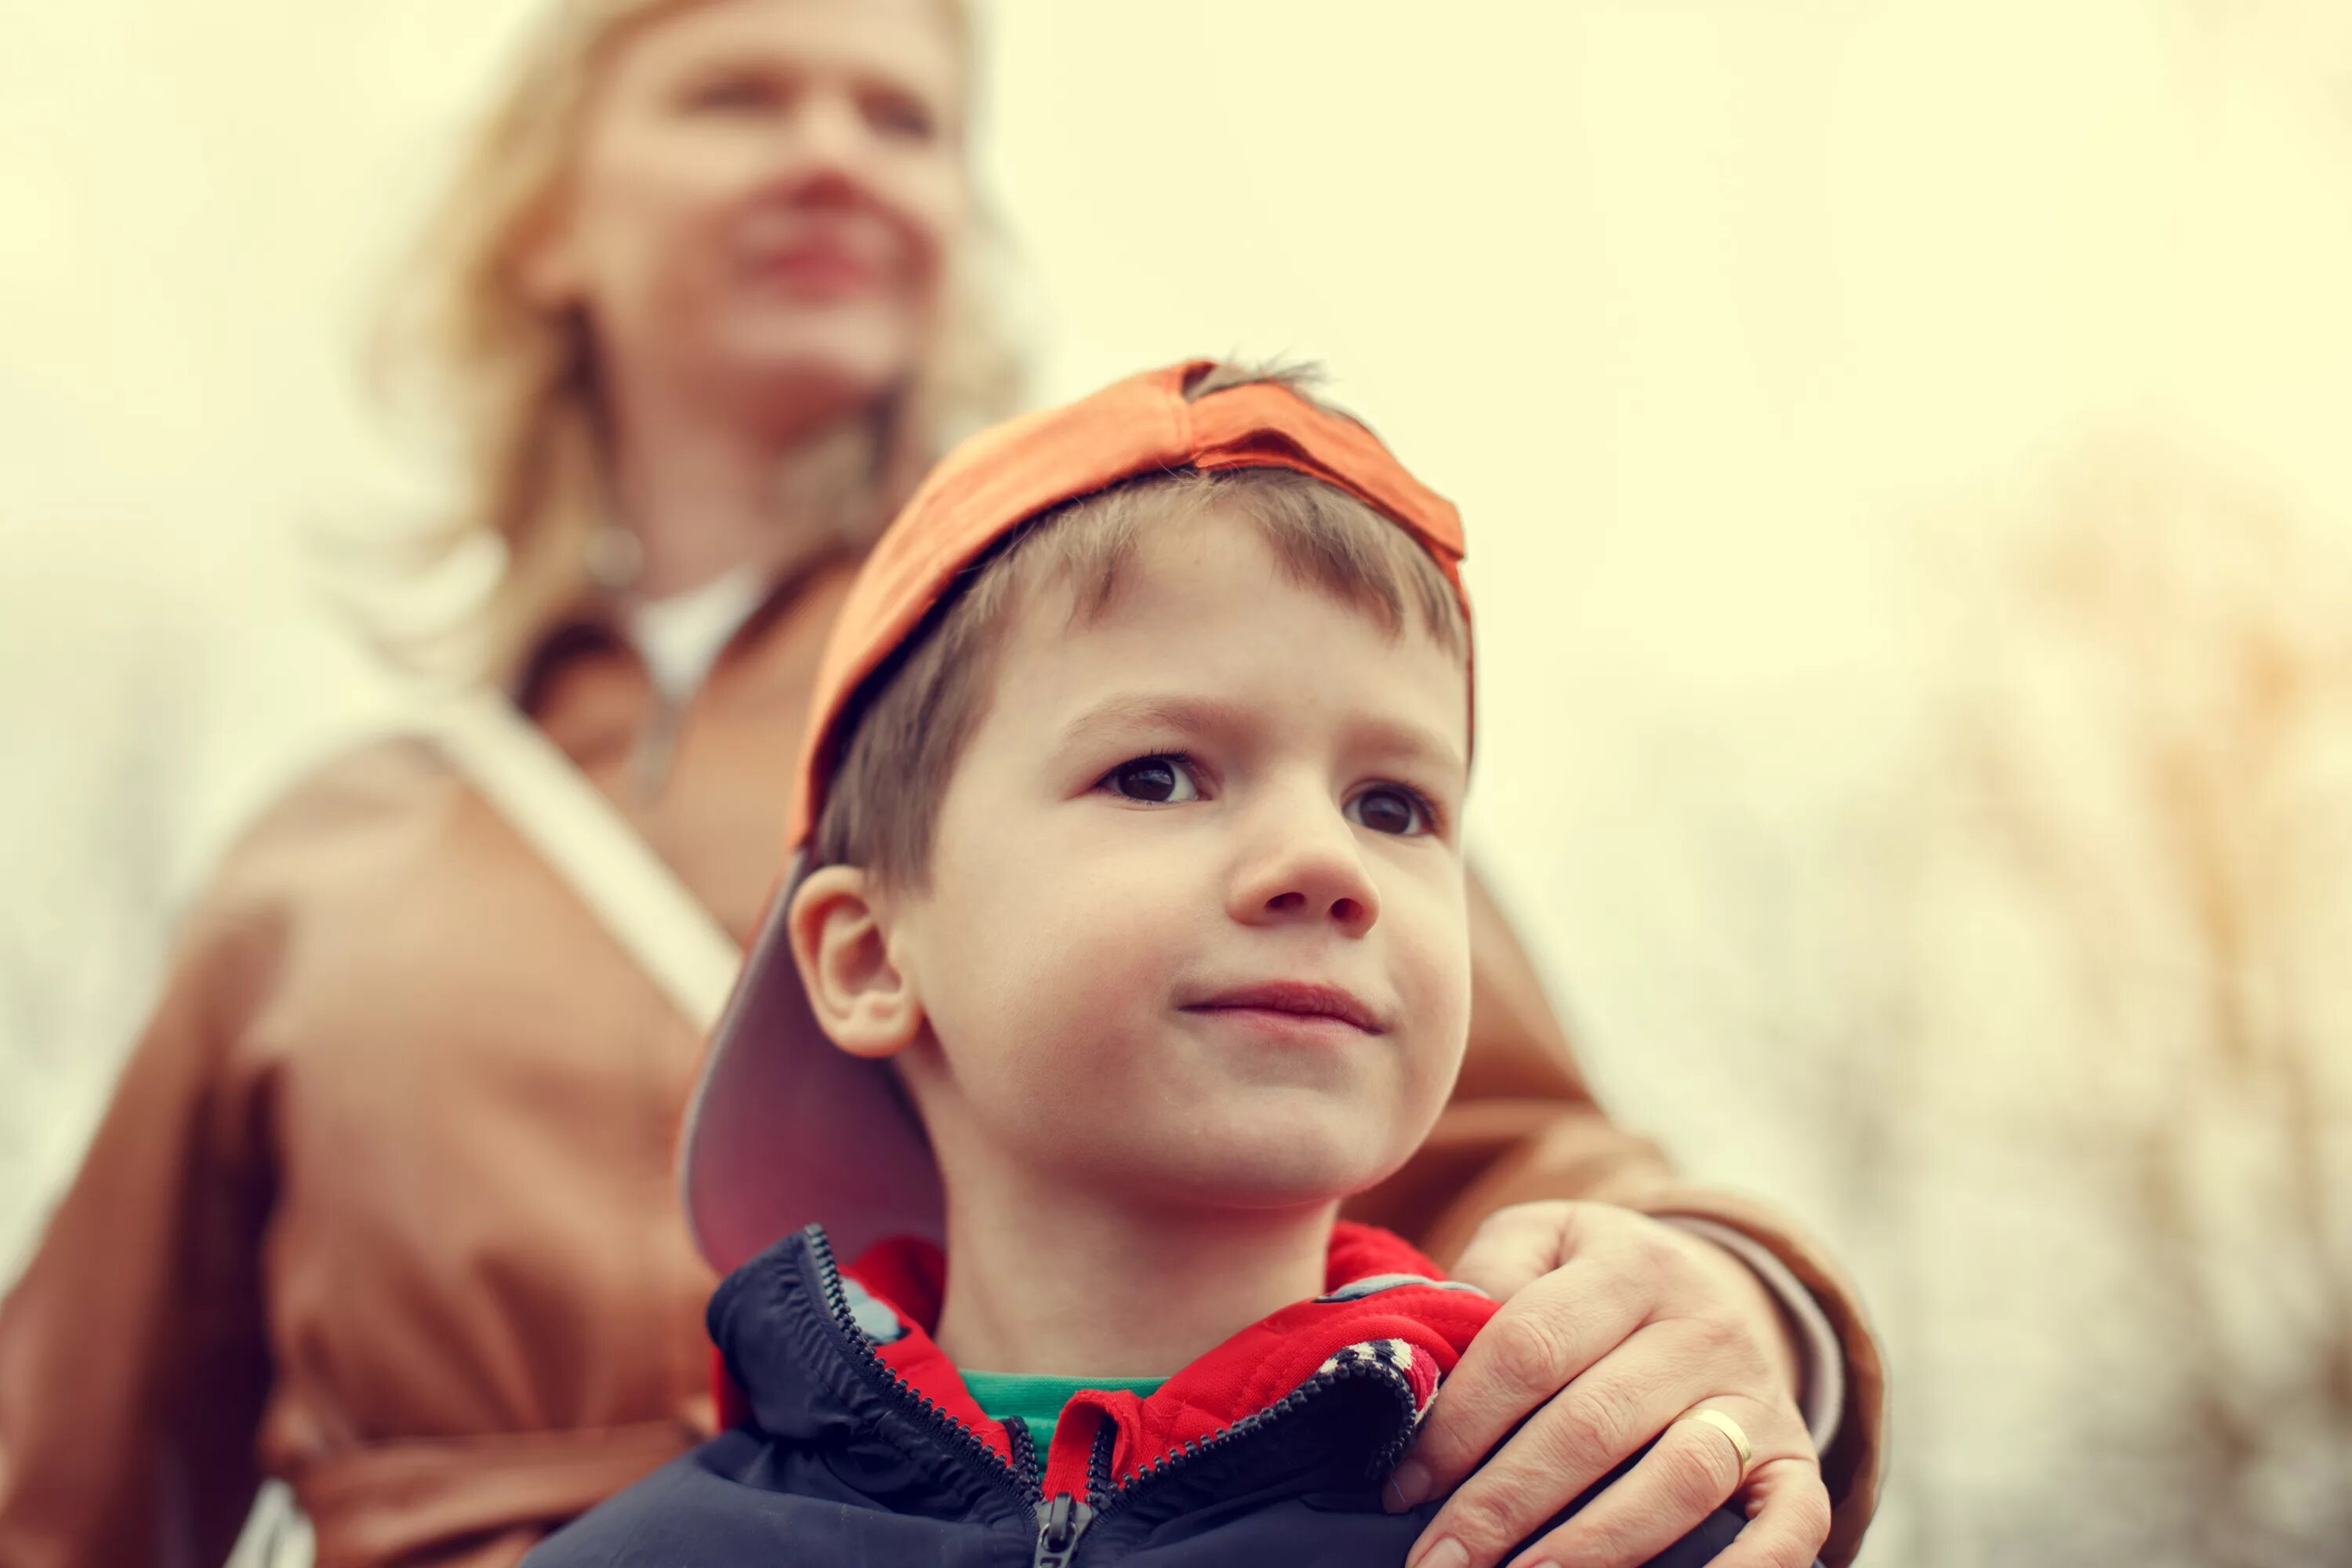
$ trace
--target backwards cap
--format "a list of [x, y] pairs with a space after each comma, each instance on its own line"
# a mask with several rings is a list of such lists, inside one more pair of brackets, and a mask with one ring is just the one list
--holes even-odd
[[965, 442], [943, 459], [880, 539], [845, 600], [819, 668], [787, 826], [788, 871], [772, 900], [708, 1051], [684, 1131], [682, 1179], [688, 1225], [706, 1260], [725, 1273], [793, 1230], [821, 1220], [846, 1254], [887, 1235], [940, 1236], [943, 1205], [929, 1147], [882, 1067], [834, 1048], [812, 1016], [789, 948], [786, 912], [866, 683], [913, 637], [962, 574], [1024, 523], [1060, 505], [1137, 477], [1176, 469], [1290, 468], [1352, 496], [1413, 535], [1440, 567], [1468, 616], [1458, 570], [1465, 547], [1456, 509], [1417, 481], [1363, 426], [1318, 407], [1277, 381], [1244, 383], [1188, 401], [1184, 392], [1216, 364], [1196, 360], [1128, 378], [1078, 402], [1006, 422]]

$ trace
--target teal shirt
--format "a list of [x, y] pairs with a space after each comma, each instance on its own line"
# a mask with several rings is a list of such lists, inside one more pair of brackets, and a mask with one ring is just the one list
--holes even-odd
[[1019, 1419], [1027, 1429], [1041, 1455], [1049, 1445], [1058, 1416], [1070, 1399], [1082, 1391], [1127, 1392], [1147, 1397], [1160, 1388], [1166, 1379], [1092, 1379], [965, 1372], [961, 1376], [975, 1401], [992, 1420]]

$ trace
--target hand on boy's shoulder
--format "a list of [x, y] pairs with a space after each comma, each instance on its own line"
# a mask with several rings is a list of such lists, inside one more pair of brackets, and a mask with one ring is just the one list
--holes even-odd
[[[1530, 1547], [1527, 1559], [1627, 1568], [1646, 1563], [1735, 1497], [1751, 1521], [1718, 1563], [1726, 1568], [1806, 1568], [1831, 1530], [1831, 1505], [1796, 1391], [1798, 1356], [1777, 1302], [1748, 1267], [1712, 1242], [1632, 1211], [1603, 1204], [1559, 1201], [1520, 1205], [1490, 1216], [1452, 1272], [1505, 1303], [1447, 1381], [1394, 1484], [1400, 1507], [1453, 1491], [1415, 1547], [1414, 1568], [1493, 1568], [1620, 1462], [1656, 1438], [1654, 1449], [1577, 1514]], [[1753, 1450], [1746, 1464], [1722, 1427], [1680, 1417], [1702, 1405], [1730, 1421]]]

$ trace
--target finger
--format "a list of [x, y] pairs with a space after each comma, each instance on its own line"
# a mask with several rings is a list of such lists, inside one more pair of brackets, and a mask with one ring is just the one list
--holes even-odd
[[1714, 1385], [1697, 1381], [1706, 1372], [1675, 1349], [1669, 1333], [1643, 1329], [1549, 1402], [1454, 1490], [1427, 1526], [1415, 1551], [1434, 1552], [1444, 1539], [1459, 1542], [1467, 1568], [1490, 1568], [1707, 1393]]
[[1832, 1524], [1832, 1508], [1817, 1462], [1809, 1458], [1782, 1458], [1756, 1468], [1748, 1483], [1749, 1521], [1729, 1547], [1715, 1560], [1715, 1568], [1809, 1568], [1822, 1551]]
[[[1652, 1560], [1698, 1528], [1739, 1490], [1751, 1466], [1727, 1435], [1710, 1425], [1676, 1418], [1635, 1465], [1566, 1521], [1517, 1556], [1517, 1564], [1572, 1563], [1592, 1568], [1634, 1568]], [[1698, 1402], [1731, 1416], [1746, 1433], [1775, 1435], [1774, 1452], [1786, 1450], [1790, 1415], [1740, 1396], [1717, 1395]]]
[[1603, 1268], [1571, 1266], [1549, 1274], [1511, 1299], [1479, 1331], [1440, 1391], [1406, 1460], [1398, 1467], [1392, 1481], [1401, 1506], [1409, 1507], [1458, 1485], [1512, 1429], [1635, 1333], [1650, 1302], [1623, 1279]]
[[1687, 1422], [1671, 1425], [1633, 1468], [1568, 1521], [1519, 1556], [1522, 1563], [1573, 1563], [1591, 1568], [1637, 1568], [1693, 1531], [1738, 1490], [1742, 1478], [1738, 1456], [1722, 1432]]
[[1567, 1260], [1570, 1246], [1582, 1221], [1573, 1211], [1584, 1206], [1565, 1201], [1517, 1205], [1499, 1210], [1484, 1221], [1449, 1272], [1453, 1279], [1475, 1286], [1497, 1300], [1507, 1300]]

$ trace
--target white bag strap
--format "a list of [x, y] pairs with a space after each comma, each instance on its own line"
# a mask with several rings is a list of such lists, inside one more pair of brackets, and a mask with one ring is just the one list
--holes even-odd
[[541, 731], [495, 691], [480, 690], [461, 697], [436, 715], [433, 734], [446, 755], [574, 892], [699, 1033], [713, 1028], [732, 989], [743, 956], [738, 945], [612, 804]]

